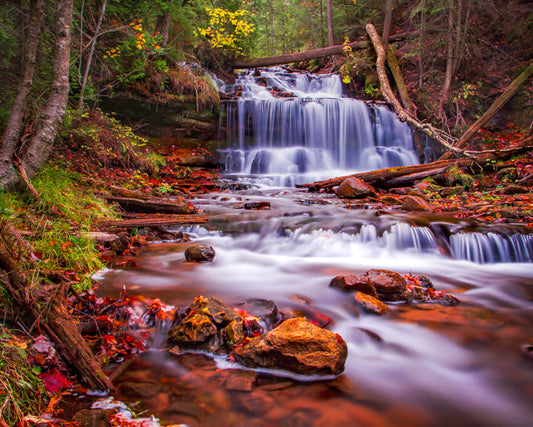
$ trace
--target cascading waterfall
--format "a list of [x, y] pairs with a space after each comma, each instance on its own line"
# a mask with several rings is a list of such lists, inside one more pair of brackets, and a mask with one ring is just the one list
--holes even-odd
[[345, 174], [382, 168], [415, 164], [419, 162], [414, 148], [411, 130], [408, 125], [399, 121], [395, 115], [384, 106], [367, 104], [361, 101], [342, 97], [342, 86], [338, 75], [313, 75], [290, 73], [278, 68], [239, 76], [234, 88], [238, 99], [226, 102], [226, 147], [219, 151], [227, 173], [255, 177], [262, 183], [279, 186], [289, 186]]

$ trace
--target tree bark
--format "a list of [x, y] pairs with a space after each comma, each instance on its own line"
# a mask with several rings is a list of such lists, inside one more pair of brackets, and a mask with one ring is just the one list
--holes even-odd
[[52, 76], [49, 95], [43, 111], [40, 116], [37, 132], [32, 136], [24, 155], [21, 160], [24, 168], [30, 178], [41, 168], [51, 152], [58, 128], [65, 112], [69, 88], [69, 73], [70, 65], [69, 61], [73, 0], [58, 0], [56, 9], [54, 53], [52, 60]]
[[[486, 124], [487, 124], [490, 120], [516, 93], [522, 84], [524, 84], [533, 74], [533, 61], [505, 90], [479, 119], [468, 128], [456, 144], [455, 147], [460, 148], [464, 147], [469, 140]], [[450, 158], [453, 153], [445, 153], [441, 158]]]
[[177, 225], [188, 224], [200, 224], [208, 222], [208, 218], [204, 216], [190, 215], [152, 215], [148, 216], [144, 216], [136, 218], [132, 218], [101, 223], [99, 224], [99, 228], [110, 229], [130, 229], [140, 227], [157, 227]]
[[385, 59], [386, 57], [382, 42], [373, 24], [366, 24], [366, 29], [371, 39], [377, 54], [376, 66], [380, 83], [381, 91], [384, 97], [392, 106], [397, 115], [402, 121], [406, 121], [430, 136], [449, 150], [463, 153], [463, 150], [458, 149], [449, 143], [454, 141], [454, 139], [442, 131], [435, 128], [431, 125], [426, 123], [422, 123], [406, 110], [402, 106], [392, 91], [386, 72], [385, 65]]
[[392, 4], [392, 0], [387, 0], [386, 7], [386, 14], [385, 18], [384, 29], [382, 39], [384, 43], [384, 50], [388, 52], [388, 40], [390, 32], [391, 27], [392, 15]]
[[100, 390], [113, 389], [112, 384], [103, 372], [93, 353], [79, 332], [76, 325], [71, 318], [64, 304], [69, 283], [62, 282], [55, 286], [44, 287], [44, 283], [39, 283], [35, 286], [35, 275], [30, 277], [26, 272], [34, 270], [35, 266], [29, 255], [29, 246], [16, 230], [4, 220], [0, 220], [0, 268], [4, 274], [0, 275], [2, 283], [16, 304], [29, 311], [56, 345], [63, 358], [77, 370], [83, 382], [87, 383], [91, 388]]
[[387, 51], [387, 62], [394, 78], [400, 97], [402, 103], [405, 109], [410, 113], [414, 115], [415, 111], [415, 107], [408, 93], [407, 86], [404, 79], [402, 74], [396, 57], [393, 51], [389, 44]]
[[[80, 114], [83, 109], [84, 98], [84, 94], [86, 86], [95, 49], [96, 45], [106, 8], [107, 4], [107, 0], [103, 0], [102, 6], [96, 28], [93, 37], [89, 43], [90, 45], [89, 52], [87, 57], [87, 61], [82, 80], [81, 85], [79, 98], [78, 103], [78, 110]], [[80, 54], [80, 62], [82, 61], [82, 57]]]
[[334, 46], [334, 36], [332, 18], [332, 0], [327, 0], [327, 17], [328, 37], [328, 43], [329, 47]]
[[112, 196], [106, 196], [106, 199], [111, 202], [117, 202], [126, 212], [145, 213], [179, 214], [192, 214], [197, 213], [197, 209], [188, 204], [155, 198], [151, 198], [146, 200], [142, 200], [135, 198]]
[[346, 45], [339, 45], [293, 53], [246, 60], [236, 60], [232, 65], [232, 69], [262, 67], [286, 64], [328, 56], [335, 55], [342, 55], [344, 46], [349, 46], [353, 49], [363, 49], [368, 45], [363, 42], [353, 42]]
[[13, 155], [19, 141], [27, 99], [31, 89], [35, 67], [43, 9], [43, 0], [31, 0], [30, 6], [31, 14], [26, 46], [25, 51], [22, 78], [15, 98], [11, 109], [10, 114], [1, 143], [0, 154], [0, 188], [4, 188], [14, 182], [16, 174], [12, 166]]

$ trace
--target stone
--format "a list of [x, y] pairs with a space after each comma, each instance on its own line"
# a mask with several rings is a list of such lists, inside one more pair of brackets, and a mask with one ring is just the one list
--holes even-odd
[[453, 187], [444, 187], [439, 191], [439, 195], [442, 197], [447, 197], [455, 195], [459, 195], [464, 194], [466, 190], [463, 187], [457, 186]]
[[266, 201], [260, 201], [258, 202], [249, 202], [244, 204], [243, 207], [246, 210], [267, 210], [271, 208], [270, 202]]
[[190, 247], [185, 250], [185, 257], [186, 261], [191, 262], [198, 262], [196, 263], [205, 262], [210, 262], [214, 260], [215, 254], [213, 247], [206, 245], [196, 245]]
[[194, 349], [215, 352], [224, 347], [229, 348], [244, 340], [244, 329], [242, 316], [230, 307], [225, 305], [216, 298], [199, 296], [188, 309], [178, 309], [173, 322], [174, 327], [169, 332], [169, 342], [178, 346], [173, 352], [178, 353], [183, 349]]
[[376, 190], [372, 186], [357, 178], [352, 177], [344, 180], [335, 191], [335, 194], [340, 198], [356, 199], [360, 199], [368, 197], [377, 197]]
[[404, 278], [398, 273], [386, 270], [376, 269], [371, 269], [366, 274], [368, 279], [376, 290], [378, 298], [381, 300], [390, 301], [395, 301], [406, 300], [410, 297], [407, 291], [407, 285]]
[[390, 195], [384, 195], [386, 196], [381, 197], [380, 201], [385, 204], [392, 205], [397, 205], [402, 204], [403, 200], [403, 197], [401, 197]]
[[234, 356], [238, 362], [250, 367], [259, 367], [285, 370], [305, 375], [338, 375], [343, 371], [348, 352], [346, 343], [338, 334], [322, 329], [303, 318], [299, 317], [286, 320], [277, 327], [263, 335], [255, 338], [243, 346], [235, 349]]
[[270, 300], [262, 299], [249, 299], [242, 303], [236, 306], [238, 309], [243, 311], [252, 316], [258, 317], [260, 319], [264, 321], [267, 325], [271, 327], [279, 322], [281, 318], [279, 312], [278, 308], [274, 302]]
[[333, 278], [328, 286], [338, 289], [346, 291], [357, 291], [362, 292], [376, 298], [377, 294], [375, 287], [369, 281], [367, 275], [361, 275], [361, 276], [350, 274], [346, 274], [344, 275], [340, 275]]
[[433, 211], [433, 208], [430, 203], [421, 198], [416, 196], [411, 196], [409, 195], [404, 198], [402, 205], [402, 209], [406, 210], [415, 211]]
[[381, 315], [388, 312], [390, 308], [386, 304], [375, 298], [365, 293], [357, 291], [354, 295], [354, 299], [357, 305], [358, 305], [366, 311], [366, 312]]
[[72, 421], [76, 422], [78, 426], [83, 427], [109, 427], [110, 423], [109, 418], [116, 413], [116, 409], [82, 409], [73, 416]]
[[257, 373], [253, 371], [237, 370], [233, 369], [228, 372], [225, 382], [225, 387], [227, 390], [244, 391], [252, 391], [253, 385], [257, 378]]
[[460, 300], [453, 296], [446, 293], [442, 290], [435, 290], [431, 288], [428, 288], [421, 286], [412, 285], [407, 287], [411, 294], [413, 300], [431, 303], [435, 303], [447, 305], [455, 305], [461, 302]]
[[479, 179], [478, 184], [478, 189], [482, 191], [491, 189], [491, 188], [495, 187], [495, 183], [493, 179], [489, 176], [488, 175], [484, 175]]
[[121, 395], [133, 396], [136, 398], [149, 398], [154, 396], [159, 393], [161, 388], [160, 384], [141, 382], [126, 381], [121, 383], [117, 386], [117, 392]]

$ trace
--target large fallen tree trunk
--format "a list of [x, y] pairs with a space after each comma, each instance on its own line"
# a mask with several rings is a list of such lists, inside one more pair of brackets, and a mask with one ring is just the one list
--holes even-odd
[[272, 56], [260, 58], [244, 60], [236, 60], [232, 65], [232, 69], [247, 68], [266, 67], [270, 66], [286, 64], [335, 55], [339, 55], [343, 54], [343, 50], [347, 45], [353, 49], [360, 49], [368, 47], [366, 42], [353, 42], [348, 44], [339, 45], [293, 53]]
[[[475, 123], [471, 125], [456, 143], [454, 147], [463, 148], [470, 139], [486, 124], [491, 120], [494, 116], [516, 93], [521, 85], [525, 83], [533, 74], [533, 63], [531, 63], [505, 90], [479, 119]], [[446, 159], [451, 157], [453, 153], [447, 152], [440, 158]]]
[[4, 220], [0, 220], [0, 282], [16, 304], [31, 314], [34, 319], [56, 345], [59, 352], [67, 362], [75, 368], [80, 375], [82, 381], [89, 385], [92, 389], [101, 390], [113, 389], [112, 384], [102, 370], [100, 365], [86, 342], [80, 334], [77, 326], [67, 311], [65, 303], [69, 282], [61, 278], [57, 279], [58, 283], [51, 285], [45, 282], [44, 278], [36, 282], [40, 275], [34, 274], [36, 265], [30, 256], [30, 249], [28, 244], [17, 231]]
[[530, 150], [533, 146], [533, 137], [529, 137], [520, 141], [513, 146], [507, 149], [495, 152], [481, 153], [474, 159], [465, 158], [459, 159], [451, 159], [439, 160], [425, 164], [390, 168], [360, 173], [329, 179], [308, 184], [299, 185], [300, 188], [307, 188], [311, 191], [324, 191], [329, 192], [335, 187], [339, 185], [346, 179], [352, 177], [358, 178], [375, 187], [384, 189], [403, 186], [408, 186], [413, 184], [418, 180], [444, 173], [449, 167], [454, 166], [463, 167], [477, 165], [483, 168], [493, 160], [505, 159], [524, 151]]
[[192, 204], [169, 200], [170, 199], [152, 198], [148, 198], [144, 200], [131, 197], [105, 196], [108, 201], [117, 203], [123, 209], [127, 212], [142, 213], [178, 214], [192, 214], [197, 213], [197, 209]]

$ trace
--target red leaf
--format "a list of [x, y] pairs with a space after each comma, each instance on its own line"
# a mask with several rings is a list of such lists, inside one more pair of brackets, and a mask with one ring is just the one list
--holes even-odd
[[39, 375], [39, 377], [44, 383], [46, 390], [52, 393], [57, 393], [63, 388], [68, 388], [72, 385], [65, 376], [54, 367], [49, 373], [44, 373]]

